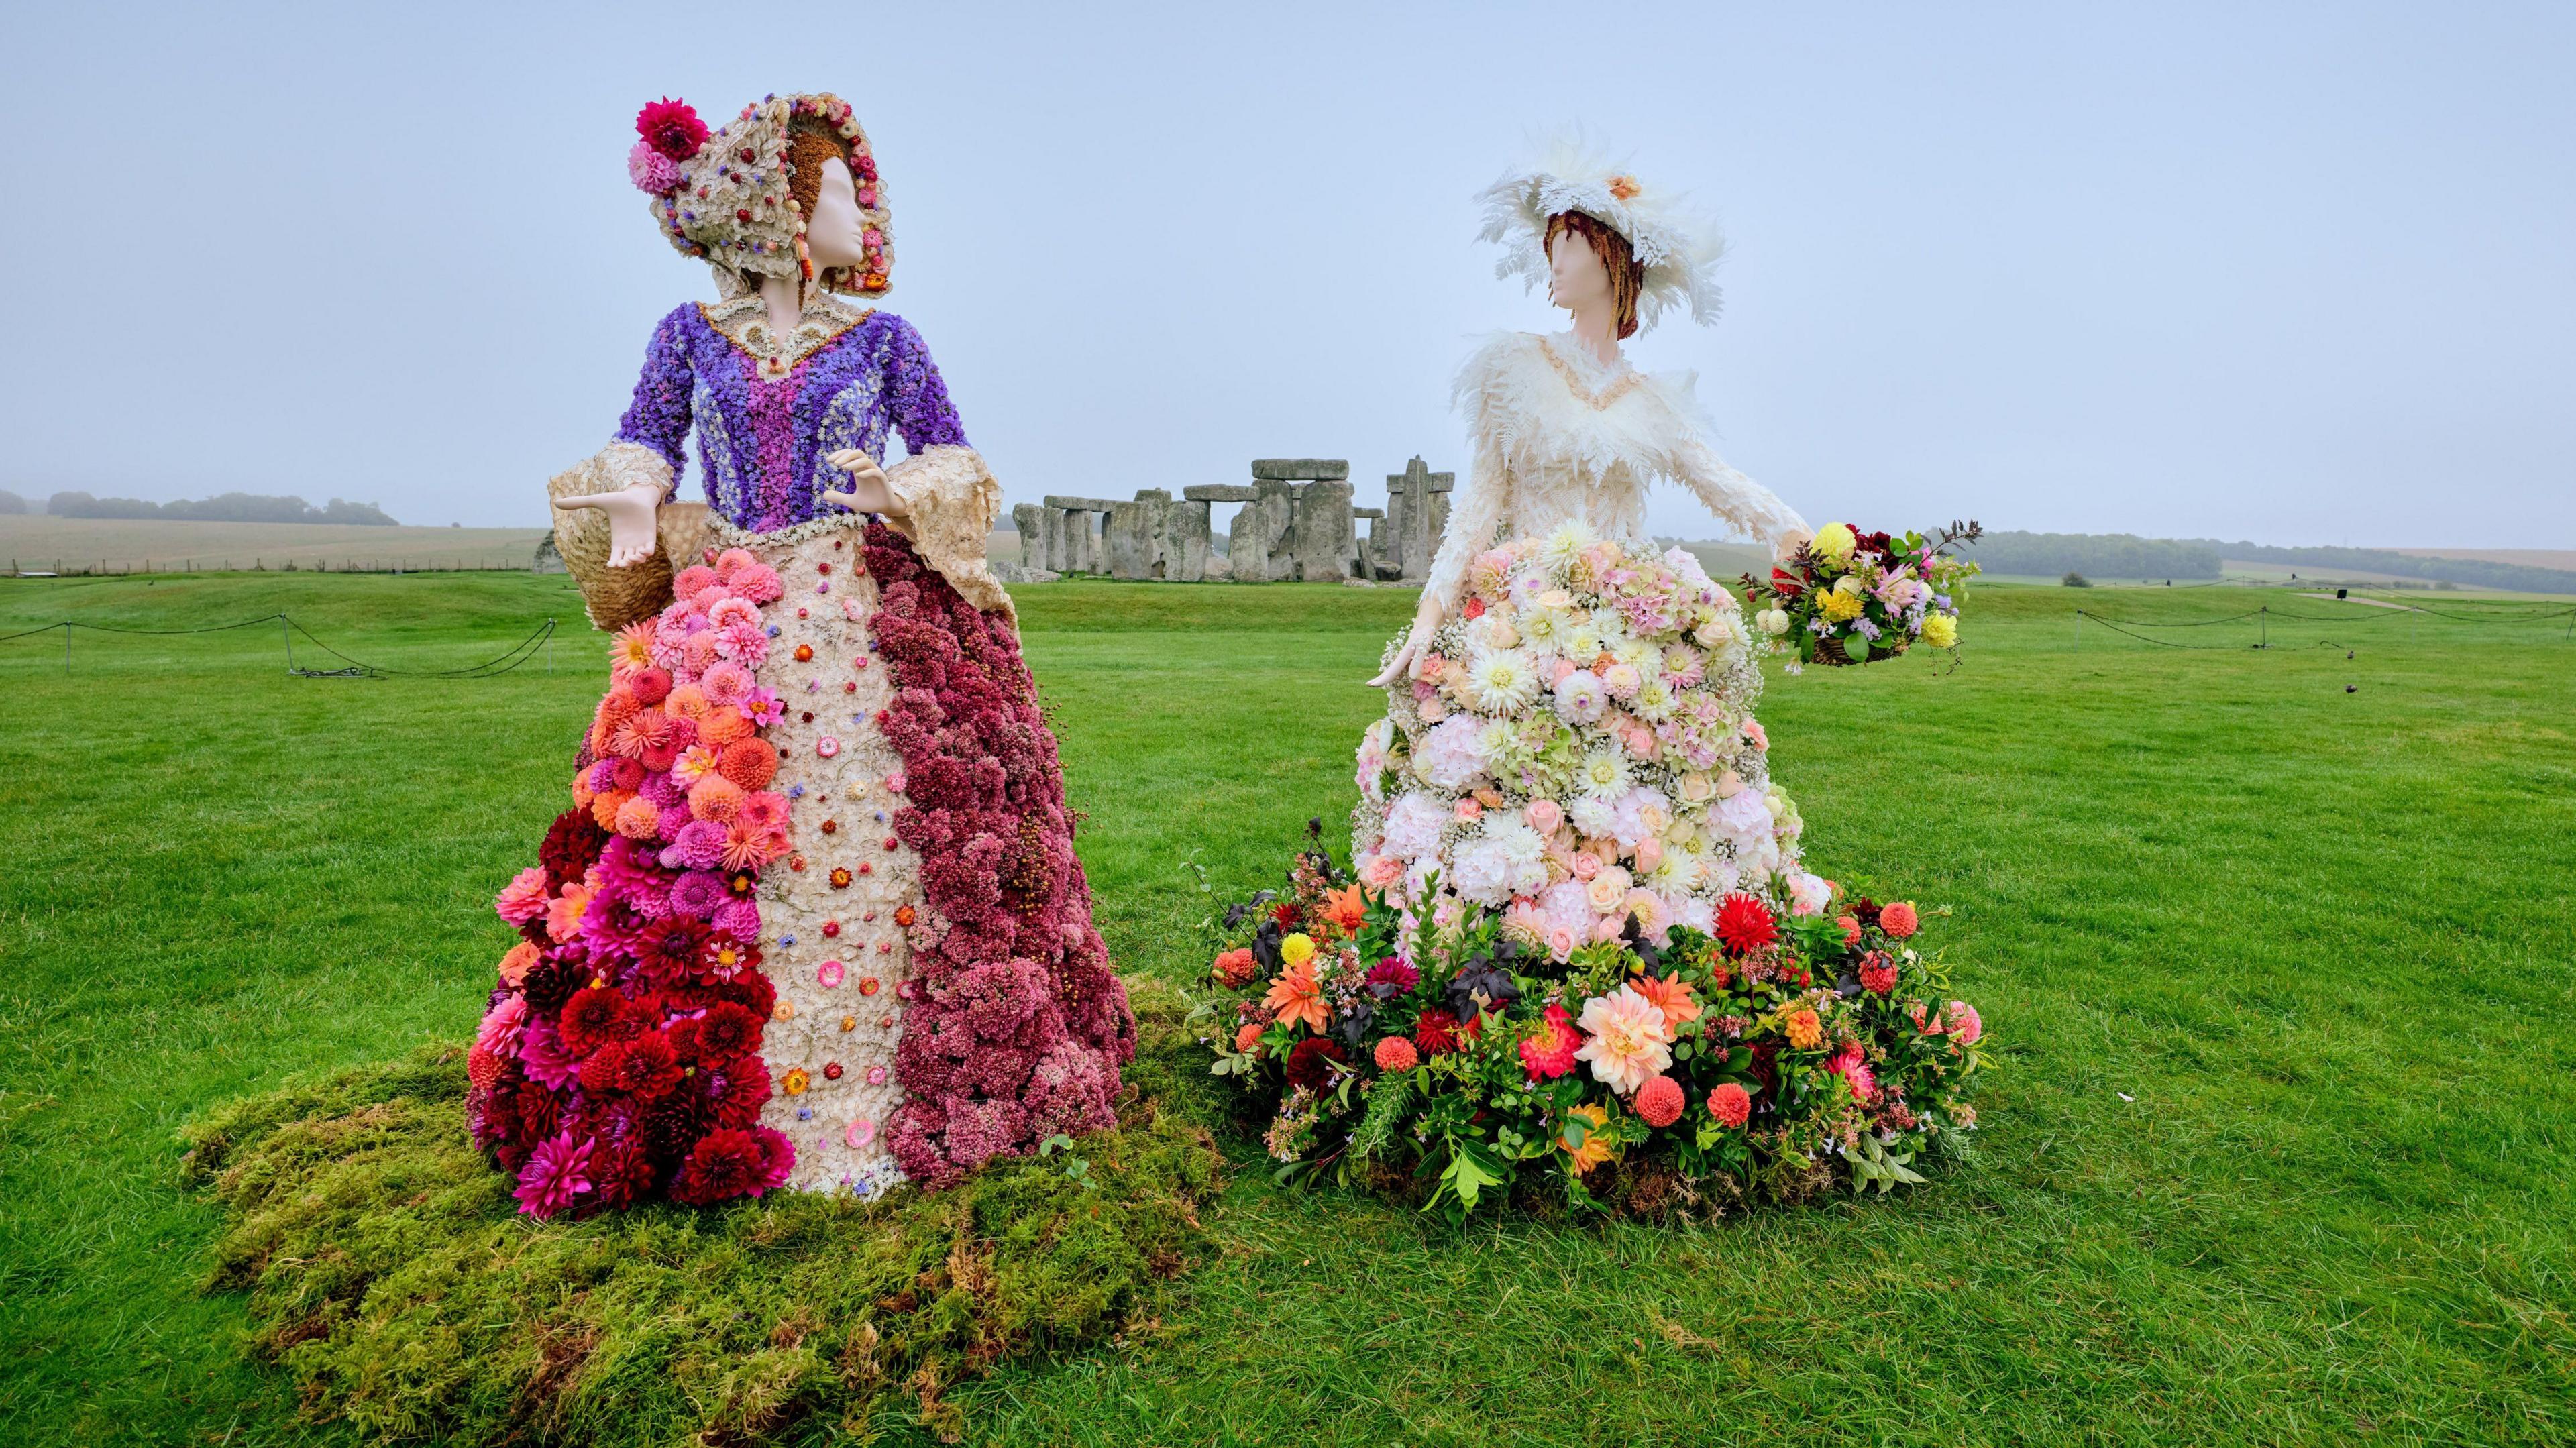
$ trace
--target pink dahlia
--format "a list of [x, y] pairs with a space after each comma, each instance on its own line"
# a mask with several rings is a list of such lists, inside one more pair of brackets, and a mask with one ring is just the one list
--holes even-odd
[[682, 185], [683, 175], [676, 163], [658, 151], [647, 141], [638, 141], [628, 154], [627, 168], [630, 181], [636, 189], [651, 195], [665, 195]]
[[751, 563], [736, 570], [728, 579], [728, 586], [737, 596], [755, 603], [769, 603], [783, 595], [783, 584], [778, 574], [766, 565]]
[[665, 97], [642, 107], [636, 117], [635, 128], [643, 142], [668, 161], [679, 162], [694, 158], [709, 137], [709, 130], [688, 102]]
[[1982, 1022], [1976, 1010], [1963, 1001], [1953, 1000], [1948, 1007], [1949, 1028], [1955, 1039], [1962, 1045], [1974, 1044], [1982, 1035]]
[[1862, 957], [1857, 972], [1858, 978], [1864, 989], [1882, 996], [1892, 993], [1898, 978], [1898, 970], [1894, 960], [1884, 952], [1872, 951]]
[[1584, 1043], [1571, 1024], [1571, 1018], [1561, 1004], [1551, 1003], [1545, 1009], [1543, 1023], [1538, 1033], [1520, 1042], [1518, 1048], [1528, 1078], [1533, 1081], [1560, 1077], [1572, 1070]]
[[1374, 1050], [1373, 1059], [1382, 1072], [1398, 1073], [1414, 1069], [1419, 1063], [1418, 1052], [1411, 1041], [1402, 1036], [1390, 1036], [1380, 1040]]
[[1825, 1068], [1829, 1073], [1841, 1075], [1850, 1083], [1855, 1098], [1865, 1104], [1874, 1099], [1876, 1092], [1874, 1073], [1865, 1060], [1861, 1047], [1855, 1043], [1844, 1047], [1828, 1060]]
[[522, 925], [544, 912], [547, 904], [548, 890], [546, 873], [540, 866], [521, 870], [495, 898], [495, 908], [502, 919], [515, 926]]
[[717, 578], [730, 585], [744, 569], [761, 566], [754, 555], [746, 549], [736, 547], [723, 550], [714, 561], [713, 570]]
[[527, 1015], [527, 1005], [524, 995], [514, 992], [506, 995], [489, 1010], [477, 1028], [476, 1047], [503, 1056], [515, 1054], [522, 1027]]
[[719, 705], [733, 705], [743, 700], [753, 685], [753, 679], [749, 671], [731, 660], [711, 662], [701, 677], [700, 686], [710, 700]]
[[1879, 926], [1891, 939], [1905, 939], [1915, 934], [1919, 927], [1919, 918], [1915, 907], [1909, 902], [1900, 901], [1891, 903], [1882, 908], [1879, 915]]
[[568, 1135], [558, 1135], [540, 1144], [521, 1170], [515, 1192], [523, 1213], [546, 1219], [570, 1206], [580, 1194], [593, 1190], [589, 1172], [594, 1140], [585, 1136], [576, 1141]]
[[1574, 1055], [1590, 1063], [1594, 1077], [1618, 1093], [1631, 1094], [1671, 1065], [1671, 1029], [1661, 1008], [1631, 987], [1622, 985], [1617, 992], [1587, 1000], [1578, 1023], [1588, 1038]]

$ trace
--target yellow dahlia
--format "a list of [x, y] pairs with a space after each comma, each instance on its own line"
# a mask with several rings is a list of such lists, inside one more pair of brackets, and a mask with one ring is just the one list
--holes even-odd
[[1595, 1104], [1586, 1104], [1569, 1108], [1565, 1116], [1581, 1118], [1589, 1125], [1580, 1147], [1568, 1143], [1566, 1132], [1559, 1135], [1556, 1143], [1570, 1154], [1572, 1168], [1580, 1175], [1609, 1159], [1612, 1153], [1604, 1134], [1610, 1116], [1605, 1107]]

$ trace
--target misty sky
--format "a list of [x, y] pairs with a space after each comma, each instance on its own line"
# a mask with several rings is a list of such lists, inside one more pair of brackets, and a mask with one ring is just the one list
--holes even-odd
[[[1368, 502], [1409, 455], [1463, 466], [1448, 378], [1479, 331], [1557, 326], [1562, 316], [1493, 274], [1470, 199], [1536, 135], [1578, 122], [1723, 217], [1733, 245], [1718, 326], [1671, 322], [1630, 345], [1642, 366], [1696, 369], [1722, 454], [1808, 515], [1899, 528], [1973, 514], [1992, 526], [2327, 543], [2576, 548], [2576, 8], [2560, 5], [1895, 5], [1627, 8], [1569, 6], [775, 6], [145, 5], [10, 6], [0, 28], [9, 344], [0, 348], [0, 487], [171, 498], [234, 490], [373, 500], [407, 523], [544, 524], [543, 480], [607, 440], [657, 316], [713, 287], [659, 239], [622, 169], [637, 106], [667, 93], [719, 120], [768, 90], [831, 89], [854, 102], [883, 162], [895, 224], [894, 308], [928, 337], [968, 428], [1014, 500], [1246, 480], [1252, 456], [1346, 456]], [[1717, 526], [1675, 491], [1649, 513], [1657, 531], [1714, 537]]]

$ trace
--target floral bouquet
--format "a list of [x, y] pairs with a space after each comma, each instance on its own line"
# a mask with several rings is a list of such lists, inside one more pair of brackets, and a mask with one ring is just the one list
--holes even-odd
[[1977, 1118], [1968, 1098], [1984, 1060], [1978, 1012], [1946, 995], [1946, 971], [1911, 945], [1922, 921], [1914, 906], [1833, 894], [1826, 908], [1800, 916], [1780, 894], [1729, 893], [1707, 931], [1628, 915], [1621, 933], [1554, 954], [1498, 912], [1472, 903], [1409, 916], [1312, 849], [1298, 858], [1287, 893], [1264, 892], [1224, 917], [1241, 943], [1216, 955], [1211, 972], [1224, 992], [1198, 1007], [1216, 1073], [1241, 1087], [1284, 1179], [1325, 1176], [1411, 1194], [1455, 1221], [1499, 1199], [1540, 1206], [1558, 1194], [1578, 1207], [1657, 1217], [1718, 1213], [1739, 1202], [1804, 1200], [1840, 1184], [1856, 1192], [1925, 1180], [1916, 1167], [1959, 1150]]
[[1799, 661], [1841, 665], [1875, 662], [1903, 653], [1918, 639], [1936, 648], [1955, 649], [1958, 641], [1957, 598], [1961, 585], [1979, 572], [1976, 563], [1947, 553], [1956, 543], [1976, 541], [1983, 531], [1972, 521], [1953, 524], [1933, 540], [1918, 534], [1861, 533], [1843, 523], [1829, 523], [1785, 566], [1774, 566], [1767, 580], [1742, 577], [1747, 602], [1758, 607], [1754, 622], [1775, 652], [1795, 652]]

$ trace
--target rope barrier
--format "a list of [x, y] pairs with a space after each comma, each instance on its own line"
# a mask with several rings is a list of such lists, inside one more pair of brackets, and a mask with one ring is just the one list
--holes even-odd
[[[2079, 648], [2084, 624], [2088, 621], [2118, 634], [2162, 647], [2195, 650], [2269, 649], [2268, 626], [2272, 620], [2343, 624], [2372, 623], [2423, 616], [2448, 619], [2475, 625], [2523, 624], [2569, 618], [2568, 635], [2576, 638], [2576, 605], [2563, 606], [2540, 604], [2535, 601], [2505, 601], [2505, 606], [2539, 607], [2544, 611], [2507, 614], [2452, 613], [2408, 604], [2370, 610], [2328, 614], [2286, 611], [2266, 606], [2222, 618], [2167, 621], [2111, 618], [2077, 606], [2074, 610]], [[2188, 644], [2135, 632], [2139, 628], [2170, 629], [2200, 628], [2256, 620], [2263, 634], [2251, 644]], [[2319, 646], [2344, 647], [2341, 643], [2318, 640]]]
[[[494, 677], [513, 671], [545, 651], [551, 672], [551, 641], [557, 629], [557, 620], [551, 617], [500, 655], [480, 663], [447, 670], [405, 670], [389, 668], [357, 659], [324, 642], [287, 614], [280, 612], [239, 622], [189, 629], [148, 629], [101, 625], [69, 620], [1, 636], [0, 644], [61, 631], [64, 639], [65, 671], [70, 671], [72, 633], [77, 630], [114, 635], [142, 637], [183, 637], [226, 632], [274, 623], [279, 624], [289, 675], [308, 678], [377, 678], [474, 679]], [[343, 667], [328, 669], [305, 668], [295, 663], [294, 641], [300, 635], [312, 648], [340, 661]]]

